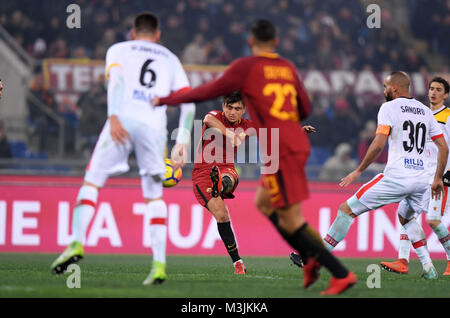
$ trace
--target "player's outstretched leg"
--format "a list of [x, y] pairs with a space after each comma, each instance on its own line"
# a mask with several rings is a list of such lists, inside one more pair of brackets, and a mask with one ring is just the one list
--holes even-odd
[[226, 179], [230, 179], [230, 184], [226, 185], [226, 188], [231, 187], [232, 189], [232, 182], [229, 176], [224, 176], [224, 179], [217, 165], [211, 169], [210, 176], [212, 183], [212, 189], [211, 194], [213, 197], [208, 202], [206, 206], [208, 210], [212, 213], [217, 223], [218, 232], [231, 259], [234, 266], [234, 274], [246, 274], [246, 269], [242, 260], [239, 254], [233, 230], [231, 226], [230, 218], [228, 210], [221, 196], [223, 186], [222, 182]]
[[80, 189], [77, 199], [77, 204], [74, 209], [73, 218], [72, 229], [75, 239], [51, 265], [51, 271], [55, 274], [60, 274], [64, 273], [69, 265], [79, 261], [84, 257], [84, 253], [83, 244], [86, 238], [87, 229], [94, 214], [98, 196], [98, 187], [85, 183]]
[[218, 230], [220, 236], [229, 255], [233, 263], [234, 269], [234, 274], [246, 274], [246, 269], [242, 260], [239, 254], [235, 238], [234, 233], [231, 227], [231, 222], [229, 221], [223, 222], [219, 219], [217, 222]]
[[424, 232], [422, 228], [418, 222], [414, 218], [408, 221], [406, 220], [401, 221], [409, 237], [419, 259], [423, 266], [423, 270], [422, 277], [426, 279], [437, 279], [438, 275], [436, 270], [432, 263], [426, 244], [426, 240]]
[[150, 227], [150, 233], [152, 244], [153, 257], [152, 268], [147, 278], [143, 281], [143, 285], [160, 284], [164, 282], [167, 278], [166, 269], [166, 254], [167, 232], [167, 206], [164, 200], [159, 198], [155, 199], [147, 199], [147, 208], [151, 216]]

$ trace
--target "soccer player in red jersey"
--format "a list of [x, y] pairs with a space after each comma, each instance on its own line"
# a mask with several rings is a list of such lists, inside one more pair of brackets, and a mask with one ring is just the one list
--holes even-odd
[[253, 56], [236, 59], [228, 68], [220, 78], [194, 89], [176, 93], [164, 98], [155, 97], [152, 101], [152, 105], [173, 105], [183, 102], [197, 102], [228, 94], [240, 89], [245, 104], [248, 109], [258, 134], [261, 149], [271, 150], [270, 160], [262, 169], [261, 185], [258, 187], [255, 202], [260, 211], [268, 216], [278, 231], [289, 244], [301, 254], [306, 265], [303, 268], [305, 288], [311, 285], [319, 278], [319, 270], [322, 265], [328, 269], [332, 275], [329, 288], [321, 294], [339, 294], [356, 283], [357, 279], [355, 275], [347, 270], [325, 247], [319, 234], [307, 224], [301, 213], [301, 202], [309, 197], [305, 167], [310, 151], [309, 140], [299, 121], [310, 115], [311, 106], [308, 96], [298, 76], [295, 66], [288, 60], [275, 53], [275, 48], [278, 42], [275, 26], [268, 20], [258, 20], [252, 26], [249, 41]]
[[196, 158], [192, 176], [194, 194], [199, 203], [209, 210], [216, 220], [219, 234], [233, 262], [236, 274], [245, 274], [246, 270], [244, 264], [239, 255], [234, 234], [231, 225], [229, 212], [224, 200], [234, 198], [233, 194], [238, 184], [238, 174], [234, 166], [234, 159], [238, 146], [243, 143], [249, 134], [255, 133], [250, 120], [242, 118], [246, 109], [239, 92], [235, 92], [229, 95], [224, 96], [222, 105], [223, 111], [215, 110], [211, 111], [205, 116], [201, 139], [197, 148]]

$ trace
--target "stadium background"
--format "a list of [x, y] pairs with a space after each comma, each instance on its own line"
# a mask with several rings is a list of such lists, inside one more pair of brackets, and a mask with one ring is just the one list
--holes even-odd
[[[358, 164], [374, 135], [378, 108], [384, 100], [382, 80], [386, 73], [400, 68], [411, 74], [413, 96], [426, 103], [427, 81], [437, 73], [449, 79], [450, 1], [401, 0], [397, 1], [364, 1], [262, 0], [226, 1], [217, 0], [153, 1], [125, 0], [45, 1], [19, 0], [3, 2], [0, 8], [0, 74], [4, 87], [4, 95], [0, 102], [0, 139], [6, 138], [11, 150], [0, 154], [0, 251], [57, 252], [70, 241], [70, 215], [86, 164], [106, 117], [106, 94], [103, 75], [105, 50], [113, 43], [129, 39], [133, 18], [138, 11], [152, 10], [161, 18], [162, 43], [179, 56], [185, 67], [192, 85], [196, 86], [218, 76], [233, 59], [250, 53], [246, 43], [248, 26], [257, 17], [267, 18], [278, 24], [280, 41], [278, 52], [295, 62], [313, 103], [313, 114], [303, 123], [315, 126], [318, 132], [311, 136], [312, 151], [307, 170], [311, 185], [311, 197], [305, 204], [304, 213], [311, 224], [323, 234], [336, 214], [338, 204], [349, 196], [359, 185], [342, 190], [335, 183]], [[87, 253], [149, 253], [148, 218], [143, 211], [136, 166], [131, 157], [131, 171], [120, 178], [112, 178], [100, 195], [97, 212], [88, 234]], [[209, 214], [196, 204], [190, 186], [191, 164], [183, 169], [183, 183], [165, 193], [169, 206], [169, 254], [224, 254], [223, 248]], [[242, 179], [235, 200], [229, 202], [233, 223], [242, 255], [285, 255], [289, 250], [269, 224], [254, 208], [253, 197], [259, 174], [259, 165], [240, 163], [238, 167]], [[399, 227], [392, 205], [360, 218], [336, 253], [343, 256], [395, 257]], [[81, 29], [66, 28], [67, 6], [76, 2], [81, 8]], [[373, 2], [381, 6], [381, 28], [368, 29], [366, 7]], [[444, 258], [442, 248], [424, 222], [431, 256]], [[361, 178], [362, 183], [383, 170], [387, 149]], [[197, 104], [196, 119], [202, 119], [207, 112], [220, 106], [220, 100]], [[168, 108], [169, 131], [177, 127], [178, 108]], [[191, 147], [196, 146], [197, 140], [192, 140]]]

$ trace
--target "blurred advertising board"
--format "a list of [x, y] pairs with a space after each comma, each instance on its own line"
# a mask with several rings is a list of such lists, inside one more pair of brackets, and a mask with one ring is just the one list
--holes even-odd
[[[45, 85], [53, 90], [56, 94], [56, 98], [60, 101], [65, 98], [69, 98], [72, 102], [76, 103], [80, 94], [88, 90], [97, 81], [104, 81], [104, 76], [105, 68], [104, 61], [99, 60], [79, 59], [45, 59], [43, 62], [43, 69]], [[315, 70], [299, 71], [305, 86], [310, 94], [327, 95], [335, 95], [341, 93], [347, 86], [351, 94], [358, 96], [380, 97], [383, 101], [383, 81], [387, 73], [375, 72], [369, 70], [357, 71], [335, 70], [326, 71]], [[195, 87], [208, 82], [220, 76], [226, 68], [226, 66], [216, 65], [184, 65], [188, 77], [192, 87]], [[436, 74], [418, 73], [411, 73], [411, 91], [414, 96], [423, 96], [427, 94], [427, 83]], [[450, 74], [440, 74], [449, 80], [450, 80]]]
[[[82, 179], [73, 177], [9, 176], [0, 176], [0, 252], [33, 252], [52, 253], [61, 252], [71, 241], [71, 223], [74, 204]], [[141, 195], [140, 179], [128, 178], [111, 178], [100, 192], [95, 214], [89, 226], [85, 248], [87, 253], [151, 254], [151, 241], [149, 233], [150, 218]], [[189, 255], [226, 255], [226, 251], [218, 234], [216, 223], [209, 212], [200, 205], [194, 197], [190, 180], [182, 180], [176, 187], [165, 189], [164, 198], [168, 207], [168, 236], [167, 253]], [[226, 200], [229, 209], [241, 256], [288, 256], [291, 249], [281, 238], [268, 220], [257, 211], [253, 202], [258, 181], [241, 180], [234, 200]], [[365, 214], [355, 220], [345, 240], [341, 242], [335, 250], [336, 255], [347, 257], [379, 257], [395, 258], [397, 253], [400, 225], [397, 220], [396, 209], [397, 205], [393, 204]], [[340, 203], [348, 198], [359, 188], [356, 184], [344, 189], [333, 183], [310, 183], [310, 198], [302, 204], [302, 212], [308, 222], [324, 236], [337, 214], [337, 209]], [[428, 242], [428, 247], [433, 258], [444, 258], [445, 254], [441, 245], [426, 223], [424, 217], [420, 217]], [[443, 219], [447, 227], [450, 223], [450, 218], [448, 214]], [[415, 252], [410, 255], [415, 258]]]

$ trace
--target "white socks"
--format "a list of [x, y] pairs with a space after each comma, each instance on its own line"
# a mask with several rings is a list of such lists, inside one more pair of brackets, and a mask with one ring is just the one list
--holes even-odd
[[436, 234], [438, 238], [445, 250], [448, 262], [449, 260], [450, 262], [450, 235], [448, 230], [444, 224], [440, 223], [438, 226], [433, 229], [434, 233]]
[[418, 224], [414, 218], [404, 225], [406, 232], [414, 248], [419, 259], [423, 266], [427, 264], [432, 262], [426, 245], [426, 241], [424, 232], [421, 226]]
[[348, 232], [353, 221], [353, 218], [349, 215], [345, 213], [338, 209], [338, 214], [336, 218], [328, 231], [327, 235], [324, 239], [324, 244], [327, 249], [331, 252], [334, 248], [340, 241], [344, 239]]
[[[433, 229], [434, 233], [436, 234], [444, 249], [446, 253], [447, 259], [450, 262], [450, 235], [448, 230], [442, 222], [438, 226]], [[409, 262], [410, 251], [411, 243], [404, 227], [402, 225], [401, 230], [399, 248], [398, 259], [405, 259]]]
[[411, 246], [411, 241], [410, 241], [405, 228], [404, 226], [401, 226], [400, 237], [398, 256], [399, 259], [405, 259], [409, 262]]
[[167, 208], [166, 203], [162, 200], [158, 200], [156, 201], [152, 201], [147, 204], [147, 208], [150, 213], [151, 217], [150, 224], [150, 228], [151, 242], [153, 254], [153, 260], [162, 263], [166, 263], [166, 253], [167, 231]]
[[74, 240], [81, 242], [83, 244], [85, 244], [86, 238], [86, 233], [90, 223], [93, 217], [97, 203], [98, 195], [98, 189], [92, 186], [83, 185], [80, 189], [78, 194], [76, 206], [75, 206], [73, 215], [72, 232], [74, 236]]

